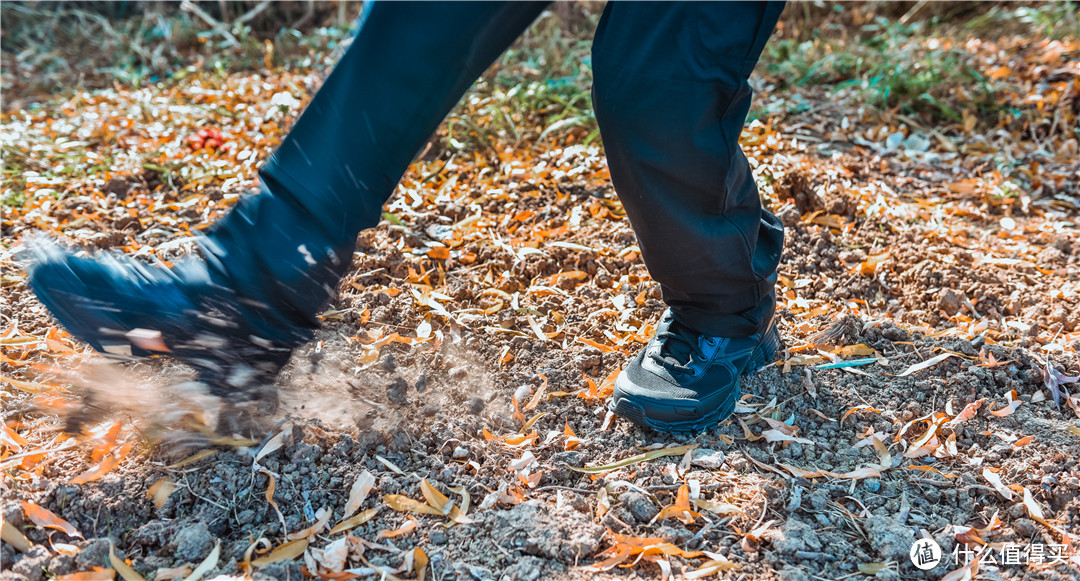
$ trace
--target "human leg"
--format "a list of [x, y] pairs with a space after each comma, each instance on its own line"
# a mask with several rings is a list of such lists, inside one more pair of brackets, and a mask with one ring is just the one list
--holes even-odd
[[200, 240], [204, 259], [187, 259], [171, 269], [110, 255], [87, 259], [55, 245], [38, 244], [34, 263], [29, 268], [30, 284], [41, 300], [70, 332], [99, 350], [131, 349], [135, 354], [166, 353], [194, 366], [214, 394], [233, 397], [252, 396], [278, 373], [294, 348], [310, 339], [317, 325], [317, 315], [334, 296], [338, 280], [349, 266], [358, 231], [377, 224], [382, 207], [416, 152], [475, 79], [538, 15], [547, 2], [404, 3], [376, 2], [367, 7], [358, 36], [261, 173], [262, 185], [258, 193], [246, 196]]
[[737, 142], [752, 99], [748, 78], [784, 5], [776, 2], [626, 3], [609, 3], [594, 40], [594, 101], [615, 188], [635, 229], [645, 262], [670, 308], [654, 340], [618, 379], [613, 404], [616, 411], [632, 420], [663, 430], [700, 430], [730, 412], [738, 392], [738, 377], [771, 356], [776, 332], [769, 327], [775, 303], [773, 287], [783, 239], [781, 222], [762, 208], [749, 165]]

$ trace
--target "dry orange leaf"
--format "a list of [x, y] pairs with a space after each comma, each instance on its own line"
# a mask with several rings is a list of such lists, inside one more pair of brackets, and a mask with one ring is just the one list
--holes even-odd
[[22, 391], [33, 394], [37, 394], [46, 391], [50, 391], [51, 385], [20, 381], [0, 374], [0, 382], [5, 382]]
[[17, 453], [21, 452], [24, 446], [29, 445], [29, 442], [14, 430], [5, 424], [0, 423], [0, 441], [5, 446]]
[[449, 502], [449, 498], [434, 487], [425, 479], [422, 479], [420, 485], [422, 493], [426, 500], [429, 506], [436, 510], [439, 515], [444, 514], [446, 505]]
[[133, 442], [128, 442], [112, 453], [108, 455], [97, 465], [80, 474], [71, 480], [71, 484], [82, 484], [94, 481], [100, 479], [119, 465], [127, 456], [134, 444]]
[[1019, 439], [1012, 444], [1013, 447], [1018, 448], [1026, 445], [1030, 443], [1034, 438], [1030, 435]]
[[997, 417], [1005, 417], [1011, 415], [1021, 405], [1022, 400], [1017, 399], [1015, 389], [1007, 394], [1007, 399], [1009, 403], [1003, 408], [996, 410], [991, 410], [990, 413]]
[[406, 523], [397, 529], [391, 530], [383, 530], [378, 533], [377, 538], [394, 538], [409, 533], [416, 529], [418, 525], [416, 520], [412, 517], [409, 517]]
[[425, 551], [422, 548], [418, 547], [413, 550], [413, 570], [416, 574], [419, 581], [424, 581], [426, 576], [426, 571], [429, 559]]
[[445, 260], [449, 258], [449, 249], [445, 247], [432, 247], [426, 252], [427, 256], [433, 259], [440, 260]]
[[112, 422], [103, 432], [99, 438], [100, 444], [95, 447], [91, 454], [90, 462], [99, 462], [104, 456], [114, 450], [122, 425], [120, 422]]
[[72, 525], [52, 512], [30, 501], [24, 501], [21, 505], [26, 516], [37, 526], [43, 528], [50, 528], [61, 531], [68, 535], [82, 538], [82, 534]]
[[615, 346], [602, 344], [593, 340], [588, 339], [579, 337], [576, 340], [581, 343], [588, 345], [597, 349], [603, 353], [608, 353], [613, 352], [619, 349]]
[[176, 485], [172, 480], [167, 477], [162, 477], [147, 489], [147, 496], [153, 499], [155, 507], [159, 509], [164, 506], [168, 498], [175, 489]]
[[603, 561], [594, 565], [581, 568], [585, 571], [598, 572], [607, 571], [624, 562], [632, 555], [656, 555], [681, 556], [687, 558], [692, 558], [701, 555], [701, 551], [685, 551], [670, 543], [665, 542], [663, 538], [633, 537], [616, 533], [609, 529], [608, 533], [612, 538], [614, 542], [613, 546], [601, 552], [598, 556], [613, 555]]
[[866, 276], [871, 276], [875, 274], [878, 267], [884, 260], [888, 258], [892, 251], [887, 251], [881, 254], [871, 255], [859, 265], [859, 269], [860, 273]]
[[392, 509], [401, 512], [413, 512], [423, 514], [428, 514], [442, 516], [442, 512], [428, 505], [402, 495], [390, 494], [386, 494], [383, 499], [385, 504]]
[[969, 404], [955, 417], [949, 421], [947, 425], [958, 425], [974, 417], [981, 406], [986, 400], [986, 398], [981, 398]]
[[519, 421], [523, 426], [526, 422], [526, 420], [520, 409], [520, 406], [517, 397], [516, 392], [512, 397], [513, 413], [513, 417]]
[[927, 472], [932, 472], [937, 473], [945, 478], [957, 478], [956, 474], [944, 474], [939, 470], [935, 467], [928, 465], [909, 465], [908, 468], [922, 471]]
[[[94, 567], [93, 570], [74, 573], [59, 576], [55, 579], [58, 581], [112, 581], [116, 575], [116, 571], [110, 568]], [[159, 579], [164, 579], [167, 577], [156, 577]]]
[[580, 438], [576, 437], [576, 435], [568, 424], [567, 421], [564, 426], [564, 436], [566, 436], [566, 440], [564, 444], [564, 450], [569, 451], [576, 449], [582, 441]]
[[545, 394], [548, 387], [548, 379], [545, 375], [541, 373], [540, 376], [543, 382], [541, 387], [536, 392], [530, 400], [524, 407], [524, 411], [530, 411], [536, 408]]
[[849, 409], [842, 415], [840, 421], [840, 425], [842, 426], [847, 417], [857, 412], [864, 411], [872, 412], [877, 413], [881, 413], [880, 409], [875, 408], [865, 405], [860, 405]]
[[668, 518], [676, 518], [685, 524], [692, 524], [700, 514], [692, 510], [689, 500], [689, 489], [684, 483], [678, 490], [675, 503], [662, 509], [653, 520], [654, 522]]

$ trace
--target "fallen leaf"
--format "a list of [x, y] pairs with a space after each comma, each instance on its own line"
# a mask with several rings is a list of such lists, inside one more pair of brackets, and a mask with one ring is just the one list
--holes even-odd
[[429, 506], [437, 511], [437, 514], [443, 515], [447, 514], [445, 508], [450, 499], [431, 485], [426, 479], [422, 479], [420, 483], [421, 491]]
[[164, 506], [172, 492], [176, 489], [176, 485], [172, 480], [167, 477], [162, 477], [149, 487], [147, 491], [147, 496], [153, 500], [155, 507], [159, 509]]
[[386, 494], [383, 498], [385, 504], [393, 510], [403, 512], [413, 512], [421, 514], [426, 514], [442, 516], [442, 512], [428, 505], [402, 495], [390, 494]]
[[207, 449], [196, 453], [189, 457], [174, 464], [165, 467], [166, 470], [173, 470], [193, 464], [216, 454], [218, 450], [211, 450]]
[[419, 581], [424, 581], [426, 576], [426, 571], [429, 560], [427, 555], [422, 548], [418, 547], [413, 550], [413, 571], [417, 576]]
[[566, 438], [564, 445], [564, 451], [570, 451], [576, 449], [582, 441], [580, 438], [576, 437], [576, 435], [570, 427], [567, 421], [564, 426], [564, 432], [563, 434]]
[[593, 473], [606, 472], [632, 465], [641, 462], [653, 460], [657, 458], [669, 456], [680, 456], [684, 454], [688, 451], [696, 448], [697, 444], [686, 445], [660, 449], [637, 455], [609, 464], [598, 466], [592, 466], [579, 468], [567, 465], [568, 468], [575, 471], [585, 473]]
[[5, 521], [0, 521], [0, 539], [9, 544], [20, 552], [24, 552], [29, 549], [32, 545], [31, 541], [15, 526]]
[[982, 471], [982, 475], [999, 494], [1008, 500], [1011, 500], [1015, 497], [1013, 491], [1006, 487], [999, 476], [988, 467], [984, 467]]
[[870, 276], [874, 275], [878, 267], [884, 260], [888, 258], [891, 253], [890, 251], [886, 251], [886, 252], [869, 256], [866, 260], [859, 264], [859, 272], [865, 276]]
[[73, 484], [82, 484], [98, 480], [104, 476], [120, 464], [130, 451], [133, 446], [134, 442], [128, 442], [112, 453], [108, 455], [96, 466], [78, 475], [70, 481]]
[[1014, 448], [1018, 448], [1026, 445], [1032, 442], [1034, 437], [1029, 435], [1019, 439], [1011, 444]]
[[371, 520], [378, 512], [376, 509], [368, 509], [350, 518], [343, 520], [333, 527], [327, 534], [330, 535], [353, 528]]
[[52, 512], [30, 501], [24, 501], [21, 505], [24, 512], [29, 519], [38, 527], [58, 530], [70, 536], [83, 538], [81, 533], [72, 525]]
[[849, 409], [842, 415], [839, 423], [842, 426], [845, 420], [851, 415], [857, 412], [866, 411], [876, 413], [881, 413], [880, 409], [875, 408], [865, 405], [860, 405]]
[[530, 400], [524, 407], [524, 411], [530, 411], [536, 408], [542, 399], [548, 387], [548, 378], [543, 374], [539, 374], [543, 382], [541, 387], [536, 392]]
[[694, 499], [693, 503], [697, 508], [711, 512], [715, 514], [723, 516], [735, 514], [742, 514], [745, 512], [734, 505], [729, 503], [699, 499]]
[[699, 579], [711, 576], [721, 572], [738, 569], [741, 566], [731, 561], [722, 555], [708, 552], [704, 552], [711, 559], [703, 563], [697, 570], [684, 573], [683, 577], [687, 579]]
[[345, 567], [349, 552], [349, 542], [346, 536], [331, 543], [323, 548], [309, 548], [309, 553], [320, 569], [333, 573], [341, 573]]
[[[109, 568], [95, 567], [90, 571], [79, 572], [62, 575], [55, 577], [56, 581], [112, 581], [116, 577], [116, 570]], [[156, 577], [156, 579], [169, 579], [166, 577]]]
[[888, 568], [888, 564], [880, 562], [876, 562], [872, 563], [859, 563], [857, 566], [860, 572], [866, 575], [875, 575], [879, 572]]
[[285, 543], [264, 556], [251, 561], [251, 565], [258, 567], [262, 567], [276, 562], [293, 559], [302, 555], [310, 543], [308, 539], [304, 538]]
[[191, 574], [184, 578], [184, 581], [199, 581], [205, 575], [217, 566], [220, 554], [221, 544], [220, 540], [217, 540], [214, 548], [207, 556], [194, 570]]
[[943, 353], [939, 355], [917, 364], [911, 366], [896, 376], [897, 377], [904, 377], [929, 368], [955, 355], [952, 353]]
[[1022, 401], [1015, 397], [1015, 389], [1007, 394], [1007, 398], [1008, 402], [1006, 406], [997, 410], [991, 410], [990, 413], [997, 417], [1006, 417], [1014, 413], [1017, 408], [1021, 405]]
[[[185, 564], [177, 567], [158, 569], [154, 574], [154, 581], [158, 581], [176, 579], [181, 579], [193, 573], [193, 567], [189, 564]], [[113, 579], [113, 576], [108, 579]]]
[[1036, 520], [1041, 522], [1045, 521], [1045, 517], [1041, 507], [1037, 503], [1028, 489], [1024, 486], [1023, 491], [1023, 505], [1031, 517]]
[[123, 560], [116, 555], [114, 546], [111, 539], [109, 541], [110, 546], [109, 557], [110, 564], [125, 581], [145, 581], [145, 579]]
[[305, 529], [287, 535], [286, 539], [291, 540], [295, 540], [303, 538], [309, 538], [322, 532], [332, 515], [332, 511], [325, 507], [321, 507], [316, 513], [316, 522]]
[[689, 489], [684, 483], [678, 490], [674, 504], [664, 508], [654, 517], [652, 522], [656, 522], [669, 518], [676, 518], [685, 524], [693, 524], [695, 518], [700, 517], [700, 514], [692, 510], [689, 501]]
[[624, 562], [632, 555], [658, 555], [679, 556], [691, 558], [701, 555], [701, 551], [685, 551], [661, 538], [639, 537], [633, 537], [616, 533], [609, 529], [607, 534], [613, 539], [614, 544], [598, 554], [598, 556], [613, 555], [604, 561], [582, 568], [583, 571], [598, 572], [607, 571]]
[[394, 538], [409, 533], [416, 529], [418, 525], [416, 520], [412, 517], [408, 517], [408, 520], [402, 526], [397, 529], [391, 530], [383, 530], [378, 533], [377, 538]]
[[814, 441], [804, 438], [788, 435], [776, 429], [764, 430], [761, 435], [770, 443], [779, 441], [790, 442], [794, 442], [811, 445], [817, 445]]
[[343, 510], [342, 522], [354, 514], [364, 502], [375, 483], [375, 476], [365, 469], [357, 478], [354, 482], [350, 490], [350, 494], [346, 504]]
[[287, 423], [283, 429], [264, 444], [254, 456], [253, 465], [257, 466], [262, 459], [271, 453], [281, 448], [284, 444], [286, 438], [292, 431], [292, 425]]
[[965, 408], [951, 420], [944, 425], [950, 426], [956, 426], [976, 416], [978, 409], [988, 400], [985, 398], [981, 398], [965, 406]]

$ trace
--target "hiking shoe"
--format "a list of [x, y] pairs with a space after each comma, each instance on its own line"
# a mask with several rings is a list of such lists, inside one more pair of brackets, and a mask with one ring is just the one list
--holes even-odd
[[127, 256], [105, 253], [92, 258], [80, 256], [50, 241], [36, 240], [28, 245], [32, 261], [27, 268], [29, 284], [37, 296], [65, 329], [100, 352], [121, 356], [168, 355], [194, 368], [212, 394], [233, 401], [276, 399], [273, 382], [279, 371], [288, 361], [293, 348], [308, 340], [313, 329], [283, 326], [267, 305], [244, 299], [231, 289], [226, 276], [213, 273], [204, 260], [189, 258], [171, 268], [139, 262]]
[[676, 321], [669, 308], [662, 317], [654, 337], [616, 379], [609, 410], [635, 424], [662, 432], [697, 433], [712, 427], [732, 413], [740, 393], [740, 376], [754, 372], [772, 360], [781, 343], [775, 322], [770, 322], [764, 332], [743, 338], [729, 338], [705, 336]]

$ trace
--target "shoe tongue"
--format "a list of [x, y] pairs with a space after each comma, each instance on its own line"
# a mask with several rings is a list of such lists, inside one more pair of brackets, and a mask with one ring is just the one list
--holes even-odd
[[671, 364], [682, 366], [689, 364], [694, 345], [696, 345], [698, 338], [698, 334], [689, 328], [673, 320], [667, 330], [669, 334], [663, 342], [658, 356]]

